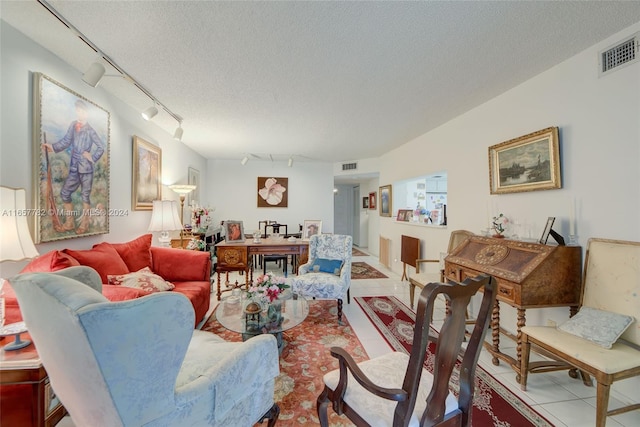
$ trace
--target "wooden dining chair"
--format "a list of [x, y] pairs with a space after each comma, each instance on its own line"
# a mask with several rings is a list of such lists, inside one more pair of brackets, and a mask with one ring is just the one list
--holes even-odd
[[[343, 414], [358, 426], [378, 425], [401, 426], [415, 425], [426, 426], [471, 426], [471, 416], [475, 371], [495, 300], [497, 287], [489, 275], [466, 279], [463, 283], [429, 283], [423, 289], [419, 298], [411, 354], [394, 352], [357, 364], [345, 350], [339, 347], [331, 347], [331, 354], [339, 360], [339, 369], [326, 374], [323, 379], [325, 386], [317, 401], [317, 410], [321, 426], [328, 426], [328, 406], [330, 402], [336, 413]], [[446, 316], [435, 345], [435, 352], [426, 351], [430, 338], [431, 321], [435, 300], [440, 293], [451, 302], [452, 312]], [[484, 295], [474, 328], [463, 355], [459, 358], [465, 333], [465, 313], [471, 297], [483, 286]], [[454, 367], [459, 361], [459, 393], [457, 399], [449, 388], [449, 384], [454, 373]], [[424, 365], [428, 357], [433, 357], [434, 373], [429, 372]]]

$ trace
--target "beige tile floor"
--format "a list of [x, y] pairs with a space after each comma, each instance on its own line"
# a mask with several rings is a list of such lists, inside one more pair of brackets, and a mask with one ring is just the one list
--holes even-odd
[[[529, 375], [527, 391], [523, 393], [515, 380], [515, 373], [503, 363], [495, 367], [491, 361], [491, 355], [483, 348], [479, 361], [480, 365], [557, 427], [594, 427], [595, 417], [596, 392], [595, 387], [587, 387], [579, 380], [570, 378], [565, 371]], [[354, 257], [354, 261], [365, 262], [387, 275], [387, 279], [375, 279], [353, 280], [351, 284], [351, 303], [343, 305], [343, 311], [371, 359], [392, 350], [373, 326], [353, 298], [359, 296], [394, 295], [409, 306], [409, 286], [407, 281], [401, 281], [401, 276], [379, 264], [377, 256]], [[613, 384], [609, 408], [640, 402], [640, 396], [631, 381], [621, 381]], [[640, 411], [632, 411], [607, 419], [607, 427], [640, 427]], [[515, 355], [515, 343], [506, 337], [501, 337], [501, 350]], [[68, 416], [57, 426], [66, 427], [74, 426]], [[444, 316], [443, 303], [434, 317], [436, 321]], [[281, 273], [281, 269], [272, 263], [267, 267], [275, 273]], [[214, 310], [217, 302], [214, 291], [210, 313]], [[244, 278], [232, 274], [230, 280], [242, 282]], [[359, 248], [366, 253], [368, 248]]]

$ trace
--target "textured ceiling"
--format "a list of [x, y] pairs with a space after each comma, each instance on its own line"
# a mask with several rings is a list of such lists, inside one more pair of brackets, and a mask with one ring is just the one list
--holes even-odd
[[[541, 2], [330, 2], [49, 1], [53, 8], [178, 116], [183, 117], [184, 143], [207, 158], [239, 159], [249, 152], [263, 158], [331, 161], [336, 162], [375, 157], [458, 116], [640, 20], [640, 2]], [[82, 72], [99, 57], [36, 1], [0, 2], [1, 18], [51, 51]], [[151, 105], [149, 99], [124, 79], [104, 78], [100, 85], [139, 111]], [[163, 112], [153, 121], [172, 135], [177, 122]]]

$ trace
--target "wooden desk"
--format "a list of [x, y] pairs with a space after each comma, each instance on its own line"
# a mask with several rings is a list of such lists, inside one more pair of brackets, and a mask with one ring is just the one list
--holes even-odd
[[[13, 426], [25, 426], [48, 427], [56, 425], [66, 413], [65, 409], [55, 396], [50, 386], [48, 377], [33, 343], [23, 349], [11, 351], [0, 350], [0, 425]], [[4, 346], [14, 340], [13, 336], [0, 339], [0, 346]], [[28, 333], [21, 334], [21, 339], [31, 339]]]
[[[581, 292], [581, 246], [550, 246], [526, 242], [477, 236], [472, 236], [454, 250], [445, 259], [445, 277], [459, 282], [482, 273], [492, 275], [497, 282], [498, 293], [491, 320], [493, 346], [488, 347], [493, 356], [493, 365], [499, 365], [499, 359], [506, 361], [517, 374], [518, 383], [520, 378], [521, 346], [521, 329], [526, 323], [526, 309], [531, 308], [556, 307], [570, 307], [570, 315], [576, 314], [580, 302]], [[504, 302], [517, 309], [517, 332], [515, 336], [510, 335], [516, 342], [516, 359], [501, 352], [499, 347], [500, 319], [500, 302]], [[539, 362], [551, 366], [559, 366], [556, 362]], [[530, 364], [531, 369], [537, 369], [543, 366]]]
[[[217, 299], [221, 300], [221, 287], [220, 274], [232, 271], [245, 271], [245, 285], [247, 286], [253, 279], [253, 255], [267, 255], [276, 254], [297, 256], [300, 264], [306, 263], [308, 258], [308, 241], [303, 241], [298, 239], [294, 242], [291, 242], [286, 239], [279, 239], [279, 240], [267, 238], [268, 239], [261, 239], [261, 243], [253, 243], [252, 239], [241, 242], [221, 242], [215, 245], [217, 260], [216, 272], [217, 274]], [[298, 270], [294, 266], [294, 271]], [[224, 284], [229, 285], [228, 281]]]

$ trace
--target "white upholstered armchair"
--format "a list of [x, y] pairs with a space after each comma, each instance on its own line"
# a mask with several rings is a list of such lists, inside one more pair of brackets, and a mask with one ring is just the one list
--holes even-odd
[[293, 292], [308, 297], [323, 299], [337, 299], [338, 321], [341, 323], [343, 299], [346, 295], [348, 304], [350, 302], [349, 291], [351, 279], [352, 237], [347, 235], [335, 235], [323, 234], [311, 236], [309, 244], [309, 258], [307, 263], [300, 265], [297, 276], [291, 278]]
[[54, 389], [76, 426], [221, 426], [238, 425], [248, 426], [269, 417], [269, 425], [274, 426], [280, 410], [274, 402], [274, 378], [279, 374], [278, 353], [275, 337], [267, 334], [253, 338], [243, 343], [225, 341], [211, 333], [193, 330], [194, 314], [192, 305], [184, 295], [172, 292], [161, 292], [133, 300], [112, 303], [102, 295], [99, 275], [89, 267], [72, 267], [59, 273], [35, 273], [18, 275], [10, 280], [17, 297], [23, 316]]

